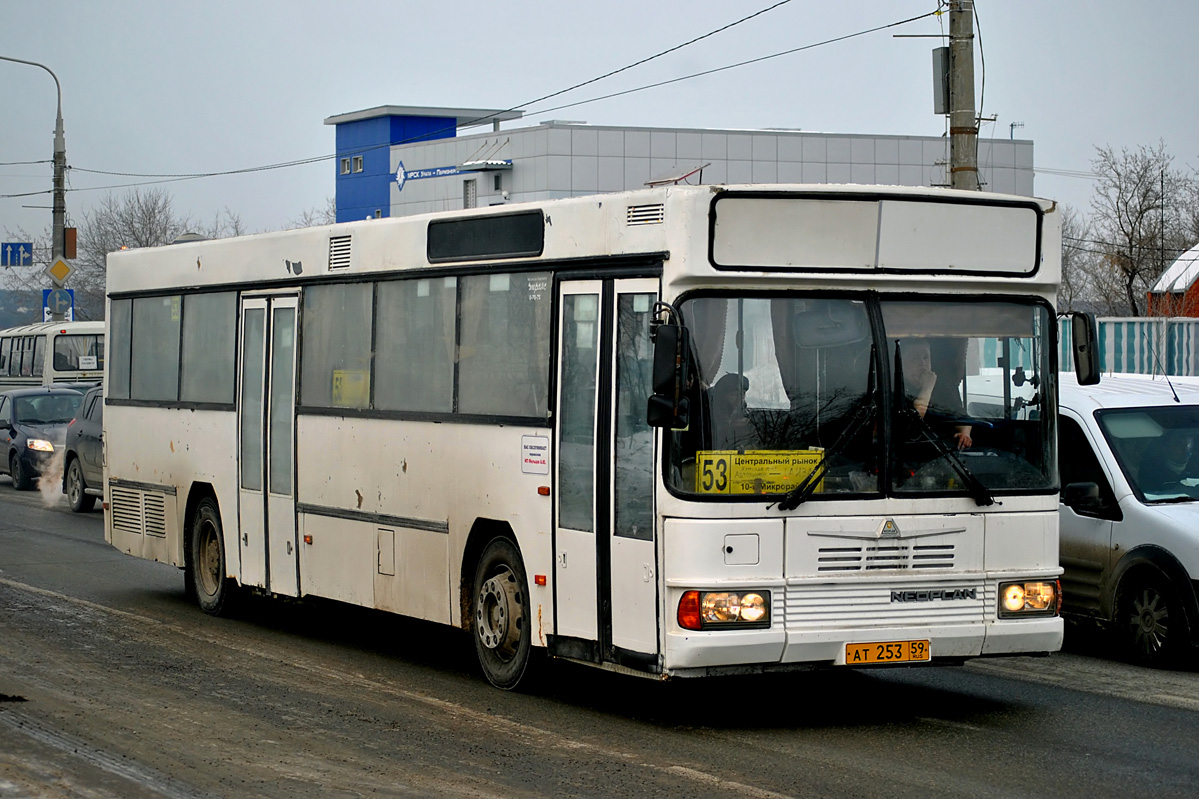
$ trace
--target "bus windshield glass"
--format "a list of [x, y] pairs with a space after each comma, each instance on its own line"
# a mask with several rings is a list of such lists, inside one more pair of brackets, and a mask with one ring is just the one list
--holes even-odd
[[688, 428], [669, 432], [667, 480], [674, 493], [709, 498], [776, 499], [793, 491], [812, 474], [803, 499], [828, 499], [851, 494], [928, 495], [970, 494], [988, 501], [993, 494], [1052, 490], [1055, 486], [1052, 405], [1041, 401], [1052, 392], [1049, 342], [1053, 316], [1044, 305], [1009, 301], [967, 301], [960, 298], [880, 299], [878, 295], [789, 294], [693, 295], [677, 305], [692, 341]]

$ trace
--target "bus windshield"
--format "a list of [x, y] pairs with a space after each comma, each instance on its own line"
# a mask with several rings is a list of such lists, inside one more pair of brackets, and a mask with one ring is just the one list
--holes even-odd
[[667, 482], [680, 495], [777, 498], [794, 490], [815, 470], [803, 499], [829, 498], [849, 494], [972, 494], [989, 502], [991, 494], [1051, 490], [1054, 485], [1054, 426], [1041, 398], [1051, 393], [1049, 353], [1051, 314], [1043, 305], [1008, 301], [969, 301], [958, 298], [882, 299], [876, 294], [831, 296], [788, 293], [784, 295], [694, 295], [677, 304], [680, 315], [692, 334], [689, 427], [669, 432]]

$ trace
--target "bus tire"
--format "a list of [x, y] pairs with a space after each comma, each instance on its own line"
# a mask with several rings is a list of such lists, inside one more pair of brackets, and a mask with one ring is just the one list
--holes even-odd
[[23, 468], [19, 454], [14, 451], [10, 456], [10, 474], [14, 488], [19, 491], [26, 491], [31, 489], [32, 485], [32, 481], [30, 477]]
[[1167, 577], [1156, 570], [1142, 569], [1127, 576], [1120, 586], [1116, 619], [1117, 628], [1124, 639], [1125, 647], [1130, 659], [1140, 665], [1158, 668], [1171, 666], [1180, 659], [1187, 635], [1187, 626], [1181, 604]]
[[76, 513], [85, 513], [94, 509], [95, 497], [87, 494], [80, 464], [78, 458], [73, 458], [67, 469], [66, 482], [67, 494], [71, 510]]
[[490, 684], [504, 690], [514, 690], [526, 674], [531, 656], [531, 620], [528, 603], [528, 585], [521, 557], [515, 543], [507, 537], [500, 536], [491, 540], [485, 547], [477, 563], [472, 592], [472, 623], [477, 660]]
[[214, 498], [206, 497], [196, 505], [189, 539], [190, 553], [190, 567], [186, 573], [189, 593], [194, 594], [198, 605], [204, 612], [214, 616], [228, 615], [235, 605], [239, 589], [235, 581], [227, 577], [225, 544], [218, 506]]

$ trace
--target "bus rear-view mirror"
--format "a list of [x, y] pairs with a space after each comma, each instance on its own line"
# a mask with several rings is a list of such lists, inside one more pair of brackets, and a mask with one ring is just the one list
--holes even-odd
[[1100, 383], [1101, 373], [1097, 340], [1097, 324], [1093, 314], [1082, 312], [1074, 312], [1070, 314], [1074, 366], [1077, 382], [1081, 385], [1094, 385]]

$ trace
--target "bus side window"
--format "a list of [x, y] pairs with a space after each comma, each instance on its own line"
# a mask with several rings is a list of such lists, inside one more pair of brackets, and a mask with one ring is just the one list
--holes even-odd
[[10, 342], [10, 338], [0, 338], [0, 375], [7, 375], [8, 359]]
[[33, 376], [41, 377], [44, 373], [45, 353], [47, 338], [45, 335], [32, 338], [32, 355], [33, 359], [32, 366], [32, 372]]
[[33, 360], [32, 337], [25, 337], [21, 339], [21, 355], [20, 376], [25, 377], [33, 376]]

